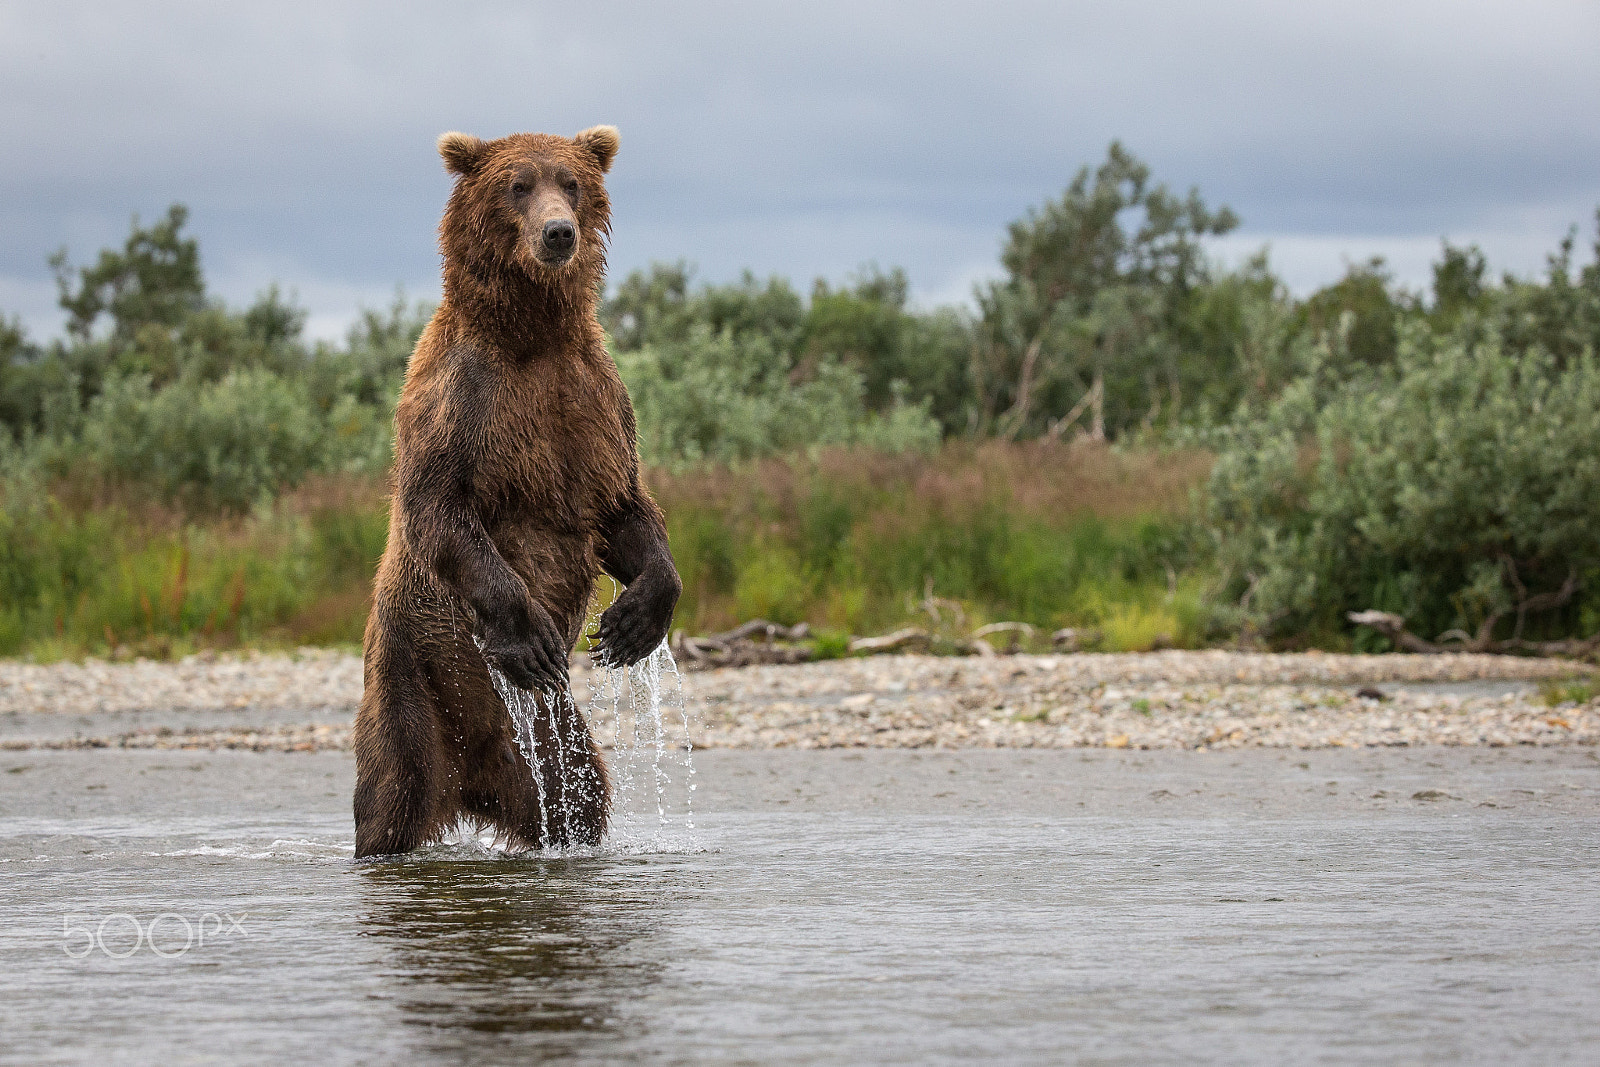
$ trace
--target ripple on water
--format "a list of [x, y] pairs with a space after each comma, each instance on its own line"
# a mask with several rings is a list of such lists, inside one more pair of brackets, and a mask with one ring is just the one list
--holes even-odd
[[[748, 1063], [1165, 1062], [1560, 1062], [1600, 1040], [1596, 884], [1600, 834], [1591, 799], [1566, 807], [1335, 803], [1321, 794], [1329, 778], [1359, 791], [1436, 786], [1467, 798], [1522, 789], [1592, 795], [1589, 754], [1351, 752], [1309, 755], [1317, 773], [1280, 754], [728, 753], [702, 759], [702, 817], [662, 830], [653, 802], [653, 747], [644, 746], [638, 781], [648, 845], [607, 840], [592, 856], [507, 855], [469, 829], [406, 857], [356, 862], [349, 851], [348, 756], [232, 753], [197, 771], [155, 773], [156, 756], [67, 752], [44, 757], [1, 798], [39, 812], [53, 794], [66, 814], [1, 816], [0, 927], [6, 952], [0, 995], [8, 1011], [0, 1062], [269, 1062], [430, 1064], [523, 1061]], [[84, 801], [86, 769], [111, 788]], [[801, 784], [818, 804], [787, 803]], [[662, 855], [682, 835], [688, 855]], [[1183, 799], [1150, 800], [1157, 785]]]

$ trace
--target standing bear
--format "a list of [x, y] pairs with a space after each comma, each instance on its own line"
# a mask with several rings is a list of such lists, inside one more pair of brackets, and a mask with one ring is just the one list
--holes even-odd
[[[682, 586], [668, 549], [663, 516], [641, 483], [633, 410], [596, 318], [610, 218], [604, 178], [620, 145], [616, 129], [600, 125], [571, 138], [523, 133], [491, 141], [449, 132], [437, 142], [447, 169], [458, 175], [440, 226], [444, 297], [412, 354], [397, 409], [391, 521], [365, 637], [364, 692], [352, 735], [357, 764], [354, 810], [357, 856], [406, 852], [435, 839], [462, 818], [493, 827], [511, 842], [528, 847], [597, 843], [605, 830], [610, 796], [605, 764], [573, 702], [547, 698], [567, 688], [567, 660], [583, 628], [594, 583], [601, 569], [626, 587], [598, 622], [598, 656], [609, 665], [631, 665], [650, 655], [665, 637]], [[534, 751], [559, 755], [539, 761], [541, 783], [517, 746], [513, 723], [487, 672], [491, 664], [518, 688], [539, 692]]]

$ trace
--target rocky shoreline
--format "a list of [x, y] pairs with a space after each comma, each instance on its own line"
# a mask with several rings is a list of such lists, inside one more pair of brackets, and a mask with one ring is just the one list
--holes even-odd
[[[1569, 679], [1599, 679], [1593, 666], [1564, 661], [1481, 655], [1347, 655], [1168, 651], [1159, 653], [949, 658], [891, 655], [794, 665], [716, 669], [683, 675], [691, 714], [689, 739], [698, 748], [1227, 748], [1250, 747], [1304, 748], [1429, 745], [1594, 745], [1600, 742], [1600, 699], [1549, 702], [1539, 686]], [[195, 656], [177, 662], [0, 664], [0, 719], [8, 728], [0, 748], [328, 750], [348, 748], [350, 721], [361, 692], [360, 659], [347, 653], [310, 649], [296, 653]], [[573, 669], [574, 697], [583, 706], [605, 677], [580, 660]], [[197, 727], [182, 723], [185, 713], [226, 716], [226, 724]], [[164, 721], [126, 730], [127, 717], [155, 715]]]

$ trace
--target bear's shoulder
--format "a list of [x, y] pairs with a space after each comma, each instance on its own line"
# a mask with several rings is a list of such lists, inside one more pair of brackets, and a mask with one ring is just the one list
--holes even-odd
[[486, 415], [492, 408], [499, 383], [494, 359], [479, 346], [464, 342], [447, 343], [441, 338], [431, 338], [425, 333], [412, 357], [396, 413], [397, 431], [404, 437], [408, 429], [441, 433], [458, 424], [472, 422]]

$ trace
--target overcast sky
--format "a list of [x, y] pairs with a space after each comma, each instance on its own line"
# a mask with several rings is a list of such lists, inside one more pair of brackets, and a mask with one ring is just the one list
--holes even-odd
[[60, 328], [46, 256], [63, 245], [80, 264], [125, 237], [132, 214], [153, 218], [174, 200], [188, 204], [211, 290], [237, 305], [275, 281], [297, 294], [319, 336], [339, 335], [360, 307], [438, 294], [435, 226], [450, 186], [432, 144], [448, 128], [490, 137], [525, 129], [570, 134], [595, 123], [617, 124], [623, 144], [610, 181], [615, 206], [612, 277], [657, 260], [688, 259], [706, 279], [728, 280], [742, 270], [840, 281], [868, 262], [905, 267], [921, 304], [967, 299], [974, 281], [994, 271], [1005, 224], [1060, 189], [1118, 137], [1168, 184], [1236, 209], [1244, 226], [1216, 250], [1232, 260], [1267, 244], [1277, 270], [1300, 292], [1338, 278], [1347, 262], [1385, 254], [1400, 280], [1421, 287], [1442, 237], [1481, 244], [1495, 268], [1533, 273], [1573, 222], [1589, 247], [1600, 190], [1600, 2], [1476, 2], [934, 3], [812, 2], [806, 5], [539, 3], [89, 3], [0, 1], [0, 314], [20, 314], [36, 339]]

